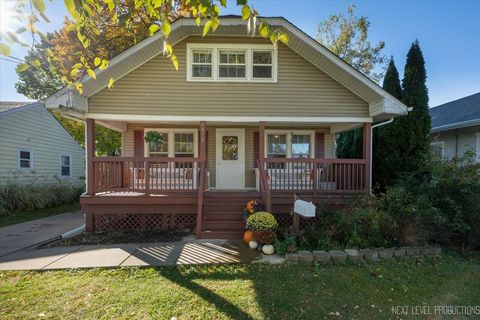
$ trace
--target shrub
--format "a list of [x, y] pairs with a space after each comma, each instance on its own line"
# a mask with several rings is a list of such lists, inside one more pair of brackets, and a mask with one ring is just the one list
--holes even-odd
[[429, 184], [428, 192], [434, 207], [436, 208], [435, 214], [428, 217], [424, 222], [428, 235], [431, 240], [443, 245], [453, 246], [463, 249], [476, 249], [480, 248], [480, 164], [474, 162], [474, 153], [467, 153], [464, 157], [441, 161], [434, 161], [432, 165], [432, 178]]
[[246, 228], [251, 231], [274, 231], [278, 228], [278, 224], [275, 218], [271, 213], [267, 212], [258, 212], [251, 215], [247, 218], [246, 224]]
[[366, 247], [377, 247], [393, 245], [395, 241], [392, 235], [392, 221], [391, 217], [376, 208], [376, 203], [366, 203], [360, 201], [351, 208], [340, 210], [333, 210], [330, 208], [326, 208], [319, 210], [320, 216], [315, 224], [304, 229], [301, 235], [301, 246], [310, 249], [327, 249], [353, 247], [361, 248]]
[[0, 215], [4, 215], [13, 214], [19, 211], [40, 209], [53, 207], [78, 201], [80, 195], [83, 191], [83, 188], [74, 187], [70, 185], [61, 183], [49, 185], [25, 185], [14, 182], [9, 182], [5, 185], [0, 187]]
[[282, 234], [281, 233], [275, 237], [274, 244], [275, 252], [280, 255], [284, 255], [286, 253], [291, 253], [296, 251], [297, 249], [296, 235], [289, 233]]
[[394, 239], [401, 245], [413, 245], [425, 242], [425, 235], [421, 221], [427, 216], [433, 214], [434, 209], [426, 191], [429, 187], [424, 184], [414, 187], [405, 182], [401, 184], [388, 188], [386, 192], [380, 195], [379, 202], [379, 210], [392, 218], [393, 225]]

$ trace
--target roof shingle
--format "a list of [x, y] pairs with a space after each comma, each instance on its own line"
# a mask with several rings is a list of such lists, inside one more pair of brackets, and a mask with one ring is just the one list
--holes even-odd
[[460, 127], [462, 123], [466, 124], [470, 123], [474, 125], [476, 121], [480, 122], [480, 92], [475, 94], [434, 107], [429, 109], [432, 121], [432, 131], [440, 131], [444, 128], [445, 130]]

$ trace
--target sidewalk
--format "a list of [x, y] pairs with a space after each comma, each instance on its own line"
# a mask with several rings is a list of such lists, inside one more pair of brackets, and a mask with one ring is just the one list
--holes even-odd
[[81, 226], [84, 224], [84, 215], [79, 211], [77, 211], [48, 217], [21, 223], [5, 227], [0, 228], [0, 257], [18, 250], [29, 247], [56, 237], [66, 232]]
[[219, 263], [249, 263], [261, 259], [262, 255], [258, 251], [250, 249], [240, 240], [236, 241], [222, 240], [184, 240], [179, 242], [163, 243], [100, 245], [91, 245], [71, 247], [58, 247], [42, 249], [29, 248], [4, 256], [0, 258], [0, 270], [45, 270], [73, 268], [112, 267], [135, 266], [158, 266], [192, 264]]

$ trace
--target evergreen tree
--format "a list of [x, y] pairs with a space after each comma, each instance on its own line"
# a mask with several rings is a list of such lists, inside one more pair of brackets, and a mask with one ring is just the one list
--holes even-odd
[[[395, 145], [391, 145], [392, 141], [395, 141], [395, 137], [402, 133], [396, 125], [397, 117], [393, 123], [381, 126], [373, 130], [372, 163], [373, 186], [381, 191], [384, 191], [385, 187], [391, 179], [390, 173], [394, 169], [390, 167], [390, 161], [388, 160], [390, 157], [391, 149], [396, 149]], [[402, 100], [402, 90], [399, 75], [393, 57], [391, 57], [385, 76], [383, 83], [383, 88], [393, 96], [399, 100]]]
[[416, 40], [409, 50], [402, 83], [403, 91], [401, 91], [397, 82], [398, 72], [395, 72], [393, 62], [389, 77], [385, 79], [384, 88], [398, 98], [400, 95], [404, 104], [413, 109], [408, 115], [396, 118], [392, 123], [382, 128], [378, 135], [378, 145], [380, 150], [377, 154], [377, 182], [380, 186], [380, 190], [392, 184], [397, 180], [408, 177], [422, 178], [428, 167], [430, 156], [430, 142], [429, 135], [431, 127], [431, 120], [428, 110], [428, 90], [426, 86], [426, 74], [424, 58], [418, 42]]

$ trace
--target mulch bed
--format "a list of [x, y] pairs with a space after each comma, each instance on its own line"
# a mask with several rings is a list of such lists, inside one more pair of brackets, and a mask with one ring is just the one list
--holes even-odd
[[162, 242], [172, 242], [179, 241], [184, 237], [192, 233], [190, 230], [168, 230], [166, 231], [113, 231], [95, 234], [88, 234], [84, 233], [70, 238], [64, 239], [47, 244], [45, 247], [60, 247], [84, 245], [102, 245], [126, 243]]

